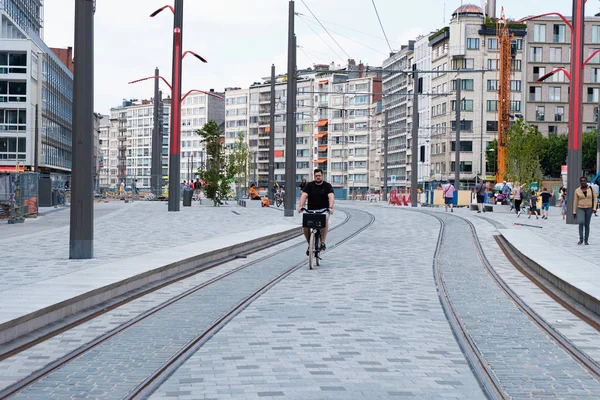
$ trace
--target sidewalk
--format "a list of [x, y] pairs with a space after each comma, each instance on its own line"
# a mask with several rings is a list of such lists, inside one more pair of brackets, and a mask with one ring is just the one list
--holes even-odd
[[247, 209], [239, 207], [182, 207], [179, 213], [169, 213], [165, 202], [141, 202], [129, 203], [112, 202], [95, 204], [95, 235], [94, 260], [69, 260], [69, 212], [65, 210], [17, 225], [8, 225], [0, 227], [0, 244], [3, 256], [0, 262], [0, 344], [20, 335], [5, 330], [16, 327], [16, 321], [37, 314], [41, 311], [54, 313], [52, 317], [29, 324], [25, 331], [30, 332], [66, 316], [67, 311], [59, 309], [58, 305], [76, 300], [82, 304], [69, 306], [68, 313], [72, 314], [131, 290], [206, 263], [214, 262], [231, 255], [251, 251], [253, 247], [266, 244], [299, 233], [300, 217], [284, 218], [280, 211], [272, 209]]

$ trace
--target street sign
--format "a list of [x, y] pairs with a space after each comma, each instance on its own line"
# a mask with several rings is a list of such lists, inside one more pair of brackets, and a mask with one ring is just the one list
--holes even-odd
[[394, 183], [396, 182], [396, 175], [391, 175], [391, 182]]

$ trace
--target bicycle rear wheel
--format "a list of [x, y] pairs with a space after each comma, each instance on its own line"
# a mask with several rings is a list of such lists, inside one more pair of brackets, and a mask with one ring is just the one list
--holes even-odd
[[315, 240], [315, 233], [311, 231], [309, 242], [308, 261], [309, 269], [312, 269], [313, 265], [314, 252]]
[[279, 197], [276, 201], [276, 206], [279, 207], [280, 207], [282, 203], [282, 199], [280, 198]]
[[320, 231], [318, 231], [315, 235], [314, 251], [315, 259], [316, 266], [320, 266], [320, 260], [319, 256], [320, 254], [320, 250], [321, 238]]

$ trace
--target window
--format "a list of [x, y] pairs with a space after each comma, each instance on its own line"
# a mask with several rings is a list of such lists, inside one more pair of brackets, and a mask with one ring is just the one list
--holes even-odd
[[588, 102], [598, 103], [599, 99], [599, 95], [600, 89], [598, 88], [588, 88], [587, 91], [588, 96], [587, 99]]
[[559, 87], [549, 87], [549, 101], [554, 102], [559, 102], [561, 97], [561, 88]]
[[487, 90], [490, 91], [497, 91], [499, 82], [498, 80], [488, 80], [487, 83]]
[[557, 122], [563, 121], [564, 119], [564, 107], [560, 106], [555, 108], [555, 119], [553, 119]]
[[457, 70], [460, 69], [474, 69], [474, 59], [456, 59], [452, 61], [452, 67]]
[[600, 43], [600, 25], [593, 25], [592, 28], [592, 37], [591, 39], [592, 43]]
[[552, 134], [553, 133], [558, 133], [558, 128], [559, 127], [555, 126], [550, 125], [548, 128], [548, 133]]
[[[473, 171], [472, 161], [461, 161], [460, 164], [460, 172], [468, 173], [472, 173]], [[451, 162], [451, 172], [455, 172], [455, 162]]]
[[488, 59], [487, 65], [487, 69], [490, 70], [498, 70], [498, 60], [494, 59]]
[[486, 126], [486, 131], [489, 132], [497, 132], [498, 130], [498, 121], [487, 121]]
[[521, 71], [522, 67], [522, 61], [513, 59], [512, 61], [511, 59], [511, 70], [514, 71]]
[[475, 50], [479, 49], [480, 40], [477, 38], [468, 38], [467, 41], [467, 49], [471, 49]]
[[[461, 123], [461, 131], [467, 131], [471, 132], [473, 129], [473, 121], [469, 120], [462, 120]], [[456, 121], [452, 121], [451, 128], [452, 132], [456, 131]]]
[[26, 138], [18, 138], [18, 146], [17, 143], [17, 138], [0, 137], [0, 160], [24, 160], [26, 157], [25, 149], [26, 151]]
[[556, 43], [564, 43], [566, 38], [566, 26], [561, 24], [555, 24], [553, 27], [553, 42]]
[[510, 111], [519, 112], [521, 111], [521, 101], [510, 101]]
[[550, 54], [549, 61], [552, 62], [562, 62], [562, 55], [561, 48], [550, 47]]
[[538, 67], [534, 66], [533, 69], [533, 80], [536, 81], [544, 75], [545, 75], [546, 71], [546, 68], [544, 67]]
[[600, 83], [600, 68], [592, 68], [592, 79], [591, 77], [592, 82], [599, 83]]
[[534, 24], [534, 36], [533, 41], [536, 42], [545, 42], [546, 40], [546, 25], [544, 24]]
[[0, 81], [0, 102], [26, 102], [26, 97], [27, 91], [26, 82]]
[[[565, 82], [566, 76], [564, 72], [562, 71], [558, 71], [552, 75], [552, 82]], [[554, 69], [556, 69], [555, 67]]]
[[490, 38], [489, 40], [488, 38], [488, 49], [496, 50], [499, 49], [499, 45], [498, 40], [494, 38], [495, 39]]
[[0, 111], [0, 131], [26, 131], [26, 110], [22, 109], [5, 109]]
[[488, 100], [487, 103], [487, 111], [498, 111], [498, 101], [496, 100]]
[[545, 119], [545, 107], [543, 106], [537, 106], [536, 109], [536, 121], [544, 121]]
[[[462, 82], [461, 89], [464, 90], [469, 91], [473, 91], [474, 89], [474, 80], [472, 79], [462, 79], [461, 82]], [[456, 90], [456, 84], [457, 80], [452, 80], [451, 82], [452, 86], [452, 90]]]
[[511, 91], [516, 92], [520, 92], [521, 90], [521, 88], [522, 82], [518, 80], [511, 80]]
[[542, 62], [542, 58], [543, 48], [541, 47], [531, 47], [530, 60], [532, 62]]
[[[473, 142], [471, 141], [460, 141], [460, 151], [463, 152], [472, 152], [473, 150]], [[451, 152], [454, 152], [456, 147], [456, 141], [452, 141], [451, 144]]]
[[[589, 62], [590, 63], [600, 63], [600, 53], [598, 53], [592, 57]], [[600, 49], [590, 49], [588, 55], [589, 56], [590, 56], [595, 52], [599, 50]]]
[[[473, 100], [462, 100], [461, 103], [461, 110], [464, 111], [473, 111]], [[452, 102], [451, 100], [451, 105], [452, 111], [456, 111], [456, 102], [454, 99]]]
[[26, 73], [27, 59], [27, 53], [18, 53], [0, 52], [0, 74], [15, 73]]

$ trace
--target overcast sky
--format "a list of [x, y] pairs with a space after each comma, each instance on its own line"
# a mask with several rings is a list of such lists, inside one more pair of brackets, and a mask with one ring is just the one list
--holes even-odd
[[[184, 0], [184, 50], [192, 50], [205, 57], [210, 63], [202, 64], [194, 58], [186, 57], [183, 66], [183, 90], [213, 88], [218, 91], [228, 87], [247, 87], [262, 77], [270, 75], [270, 66], [274, 62], [278, 73], [284, 73], [287, 67], [287, 26], [288, 0]], [[151, 19], [149, 14], [163, 5], [172, 4], [172, 0], [98, 0], [95, 21], [95, 110], [106, 114], [111, 107], [119, 105], [123, 98], [150, 98], [153, 94], [153, 83], [149, 81], [131, 86], [126, 83], [132, 80], [152, 75], [156, 66], [170, 82], [173, 16], [166, 11]], [[337, 45], [317, 23], [301, 0], [296, 0], [296, 11], [304, 15], [296, 19], [297, 44], [302, 47], [298, 52], [298, 67], [303, 68], [316, 63], [345, 62], [347, 52], [352, 58], [373, 66], [380, 65], [389, 52], [375, 13], [371, 0], [304, 0], [341, 46]], [[418, 35], [436, 30], [448, 23], [451, 13], [461, 4], [461, 0], [375, 0], [384, 27], [393, 49]], [[52, 0], [45, 2], [44, 40], [51, 47], [73, 47], [74, 11], [74, 0]], [[507, 16], [513, 18], [554, 11], [570, 15], [572, 7], [569, 0], [497, 0], [499, 10], [503, 5]], [[588, 15], [598, 13], [598, 2], [589, 2]], [[480, 0], [472, 0], [474, 4], [482, 5]], [[169, 89], [163, 86], [164, 94]]]

